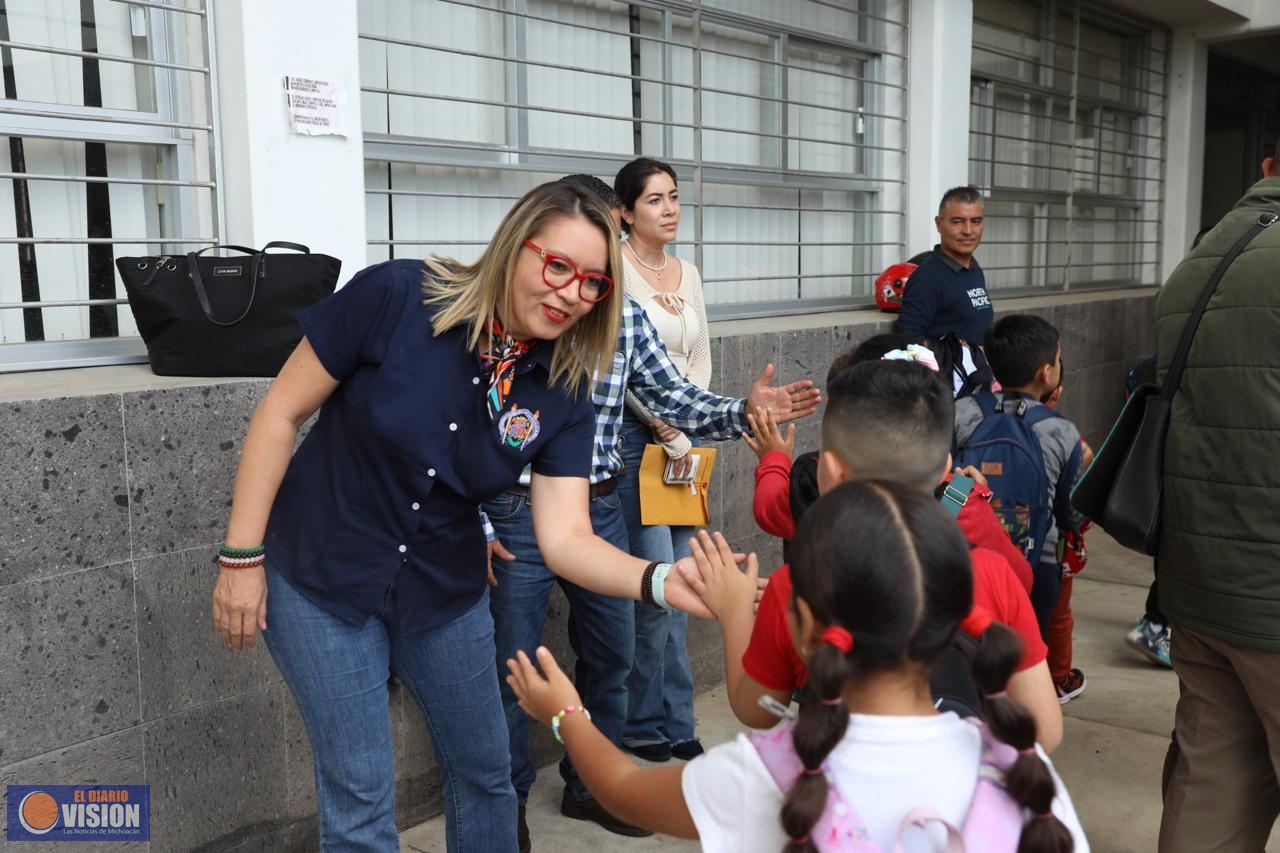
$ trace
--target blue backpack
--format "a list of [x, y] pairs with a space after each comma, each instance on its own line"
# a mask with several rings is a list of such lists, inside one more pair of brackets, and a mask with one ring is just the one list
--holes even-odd
[[1033, 428], [1039, 421], [1062, 416], [1047, 406], [1033, 406], [1030, 400], [1021, 398], [1013, 412], [1005, 413], [1001, 399], [987, 391], [972, 395], [984, 417], [958, 453], [956, 463], [960, 467], [972, 465], [985, 476], [993, 495], [991, 505], [1014, 544], [1023, 550], [1032, 567], [1038, 564], [1053, 517], [1053, 508], [1048, 493], [1042, 450]]

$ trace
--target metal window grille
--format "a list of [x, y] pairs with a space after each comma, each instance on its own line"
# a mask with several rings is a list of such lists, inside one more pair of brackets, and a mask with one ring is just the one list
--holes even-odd
[[568, 173], [594, 173], [610, 184], [619, 167], [639, 155], [671, 162], [679, 174], [683, 217], [674, 251], [699, 265], [710, 312], [719, 318], [823, 310], [870, 301], [871, 283], [885, 264], [901, 258], [906, 94], [906, 7], [895, 0], [705, 0], [701, 3], [592, 0], [361, 0], [360, 43], [370, 262], [431, 252], [474, 259], [514, 200], [537, 183]]
[[0, 372], [142, 361], [146, 358], [114, 264], [118, 256], [182, 253], [215, 242], [224, 231], [216, 191], [219, 183], [211, 8], [194, 0], [0, 0], [0, 62], [3, 66], [3, 98], [0, 102]]
[[1005, 290], [1124, 286], [1157, 282], [1165, 147], [1168, 31], [1120, 16], [1080, 0], [975, 0], [970, 145], [970, 180], [988, 195], [982, 260], [989, 287]]

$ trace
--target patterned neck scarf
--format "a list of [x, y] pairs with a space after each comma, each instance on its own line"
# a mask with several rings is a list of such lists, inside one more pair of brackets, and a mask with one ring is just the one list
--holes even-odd
[[496, 423], [504, 412], [506, 399], [510, 392], [517, 362], [535, 346], [537, 342], [518, 341], [505, 332], [499, 320], [495, 317], [489, 326], [490, 352], [480, 357], [490, 373], [489, 388], [486, 397], [488, 410], [492, 421]]

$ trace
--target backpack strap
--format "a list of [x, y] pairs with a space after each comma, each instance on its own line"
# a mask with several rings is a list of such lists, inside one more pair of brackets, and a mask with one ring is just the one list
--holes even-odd
[[1003, 412], [1002, 406], [995, 394], [985, 390], [981, 390], [974, 393], [972, 397], [978, 404], [984, 419], [989, 416], [995, 414], [999, 414]]
[[[907, 813], [902, 819], [894, 842], [893, 853], [905, 853], [902, 843], [902, 835], [911, 828], [925, 829], [931, 822], [940, 824], [946, 829], [947, 839], [945, 849], [946, 853], [966, 853], [966, 843], [960, 831], [939, 814], [934, 811], [926, 809], [916, 809]], [[976, 851], [987, 850], [983, 848], [972, 848]]]
[[1023, 420], [1030, 428], [1041, 422], [1053, 418], [1059, 418], [1064, 417], [1060, 413], [1046, 405], [1042, 405], [1033, 406], [1029, 404], [1027, 410], [1023, 416]]
[[1018, 753], [1013, 747], [998, 740], [979, 719], [965, 721], [979, 728], [983, 744], [974, 796], [964, 822], [962, 833], [967, 850], [1016, 850], [1026, 820], [1024, 810], [1008, 793], [1004, 785], [1004, 775], [1017, 759]]
[[[882, 853], [871, 839], [861, 818], [829, 776], [826, 804], [822, 814], [810, 831], [810, 836], [817, 848], [825, 853]], [[788, 794], [804, 770], [803, 763], [795, 752], [792, 734], [795, 724], [794, 720], [786, 720], [768, 731], [751, 731], [747, 736], [773, 780], [783, 794]]]
[[967, 503], [975, 483], [975, 479], [959, 474], [954, 474], [949, 483], [945, 484], [943, 491], [938, 501], [952, 518], [956, 518]]

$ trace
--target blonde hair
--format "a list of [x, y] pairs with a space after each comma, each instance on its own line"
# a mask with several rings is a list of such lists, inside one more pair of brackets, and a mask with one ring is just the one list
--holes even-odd
[[576, 394], [597, 369], [608, 370], [617, 349], [623, 297], [621, 259], [616, 231], [608, 208], [593, 193], [571, 183], [556, 181], [533, 188], [507, 213], [479, 259], [471, 265], [435, 255], [428, 260], [428, 272], [424, 287], [424, 302], [441, 306], [432, 323], [435, 336], [459, 326], [467, 325], [467, 348], [476, 350], [493, 317], [512, 317], [512, 283], [515, 265], [524, 242], [559, 218], [582, 218], [599, 229], [608, 247], [608, 275], [616, 282], [607, 297], [553, 342], [550, 385], [563, 381], [570, 394]]

